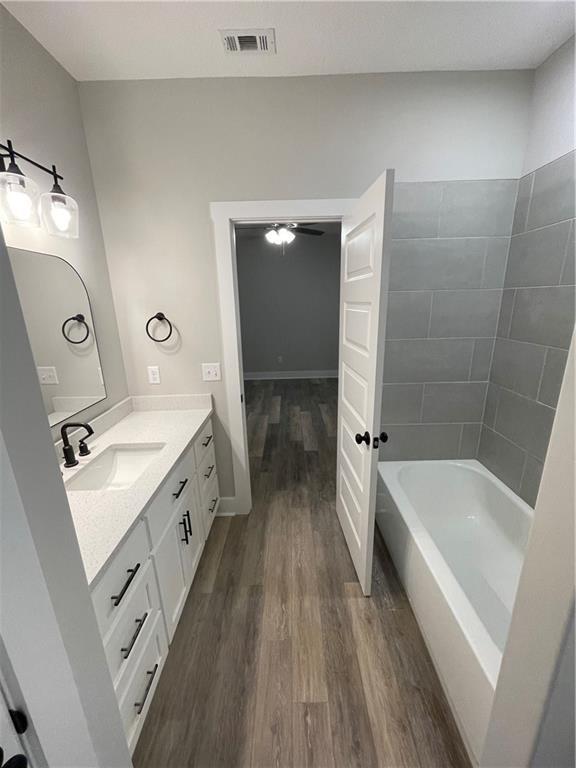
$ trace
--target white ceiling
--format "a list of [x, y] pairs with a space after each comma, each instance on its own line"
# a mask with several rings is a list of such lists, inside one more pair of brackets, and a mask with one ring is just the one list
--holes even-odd
[[[21, 0], [4, 5], [77, 80], [103, 80], [251, 76], [284, 76], [407, 71], [520, 69], [536, 67], [574, 33], [574, 4], [560, 0], [511, 2], [435, 2], [378, 2], [290, 2], [271, 0], [260, 2], [203, 2], [83, 1]], [[252, 54], [231, 55], [224, 52], [218, 30], [239, 27], [275, 27], [278, 51], [276, 56]]]

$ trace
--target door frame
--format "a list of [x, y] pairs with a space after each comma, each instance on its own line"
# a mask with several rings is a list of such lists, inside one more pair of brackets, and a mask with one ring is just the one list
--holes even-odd
[[224, 427], [227, 431], [231, 446], [235, 492], [234, 496], [221, 498], [221, 515], [249, 514], [252, 504], [245, 412], [243, 397], [244, 389], [235, 238], [234, 224], [242, 222], [264, 222], [333, 220], [338, 221], [350, 213], [355, 199], [302, 199], [298, 200], [281, 200], [216, 202], [210, 203], [210, 214], [213, 225], [217, 273], [221, 330], [223, 374], [228, 412]]

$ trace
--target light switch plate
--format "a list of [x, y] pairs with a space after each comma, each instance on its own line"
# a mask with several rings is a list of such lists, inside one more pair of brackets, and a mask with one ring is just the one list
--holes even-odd
[[160, 384], [160, 373], [159, 366], [147, 366], [148, 376], [148, 384]]
[[220, 362], [216, 363], [202, 363], [202, 375], [203, 381], [221, 381], [221, 373]]
[[38, 366], [37, 369], [39, 380], [42, 385], [55, 385], [59, 384], [59, 381], [57, 373], [56, 368], [52, 366]]

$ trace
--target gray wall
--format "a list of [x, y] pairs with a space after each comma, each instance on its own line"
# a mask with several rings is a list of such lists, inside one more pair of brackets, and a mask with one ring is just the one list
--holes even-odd
[[472, 458], [476, 456], [500, 304], [517, 187], [517, 180], [490, 180], [418, 183], [399, 183], [395, 185], [393, 233], [382, 408], [382, 423], [391, 439], [381, 450], [382, 457], [388, 459]]
[[[130, 391], [135, 394], [212, 392], [218, 418], [216, 437], [222, 494], [234, 493], [228, 442], [225, 382], [202, 382], [200, 364], [221, 359], [217, 280], [209, 208], [211, 201], [356, 197], [387, 167], [395, 167], [400, 180], [507, 178], [521, 175], [527, 133], [533, 72], [444, 72], [322, 77], [210, 79], [80, 83], [82, 110], [101, 214]], [[143, 338], [143, 319], [160, 308], [178, 323], [182, 344], [177, 354], [169, 354]], [[146, 365], [161, 365], [162, 385], [147, 384]], [[166, 196], [151, 194], [157, 169], [169, 192]], [[150, 157], [159, 136], [164, 142], [161, 162]]]
[[237, 260], [244, 375], [280, 372], [301, 372], [304, 377], [310, 372], [329, 371], [336, 375], [338, 367], [340, 252], [340, 224], [319, 224], [314, 228], [327, 230], [321, 237], [298, 235], [293, 243], [286, 247], [284, 255], [280, 247], [267, 243], [263, 232], [256, 236], [238, 230], [237, 235]]
[[[0, 6], [0, 141], [11, 137], [17, 149], [46, 165], [56, 164], [60, 173], [65, 177], [63, 188], [78, 201], [80, 212], [80, 239], [72, 240], [51, 236], [41, 229], [30, 229], [13, 225], [2, 225], [7, 246], [58, 256], [71, 263], [84, 280], [90, 296], [108, 398], [84, 411], [83, 417], [90, 418], [102, 413], [115, 403], [127, 396], [127, 386], [99, 216], [82, 121], [77, 83], [4, 8]], [[50, 177], [23, 163], [22, 170], [37, 181], [42, 191], [50, 190]]]
[[535, 503], [574, 325], [574, 151], [524, 177], [520, 181], [500, 314], [478, 458], [531, 505]]

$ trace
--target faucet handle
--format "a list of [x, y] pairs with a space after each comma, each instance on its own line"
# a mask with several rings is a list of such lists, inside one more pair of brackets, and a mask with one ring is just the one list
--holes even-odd
[[82, 456], [86, 456], [90, 454], [91, 452], [86, 443], [84, 439], [80, 440], [79, 441], [79, 455]]

